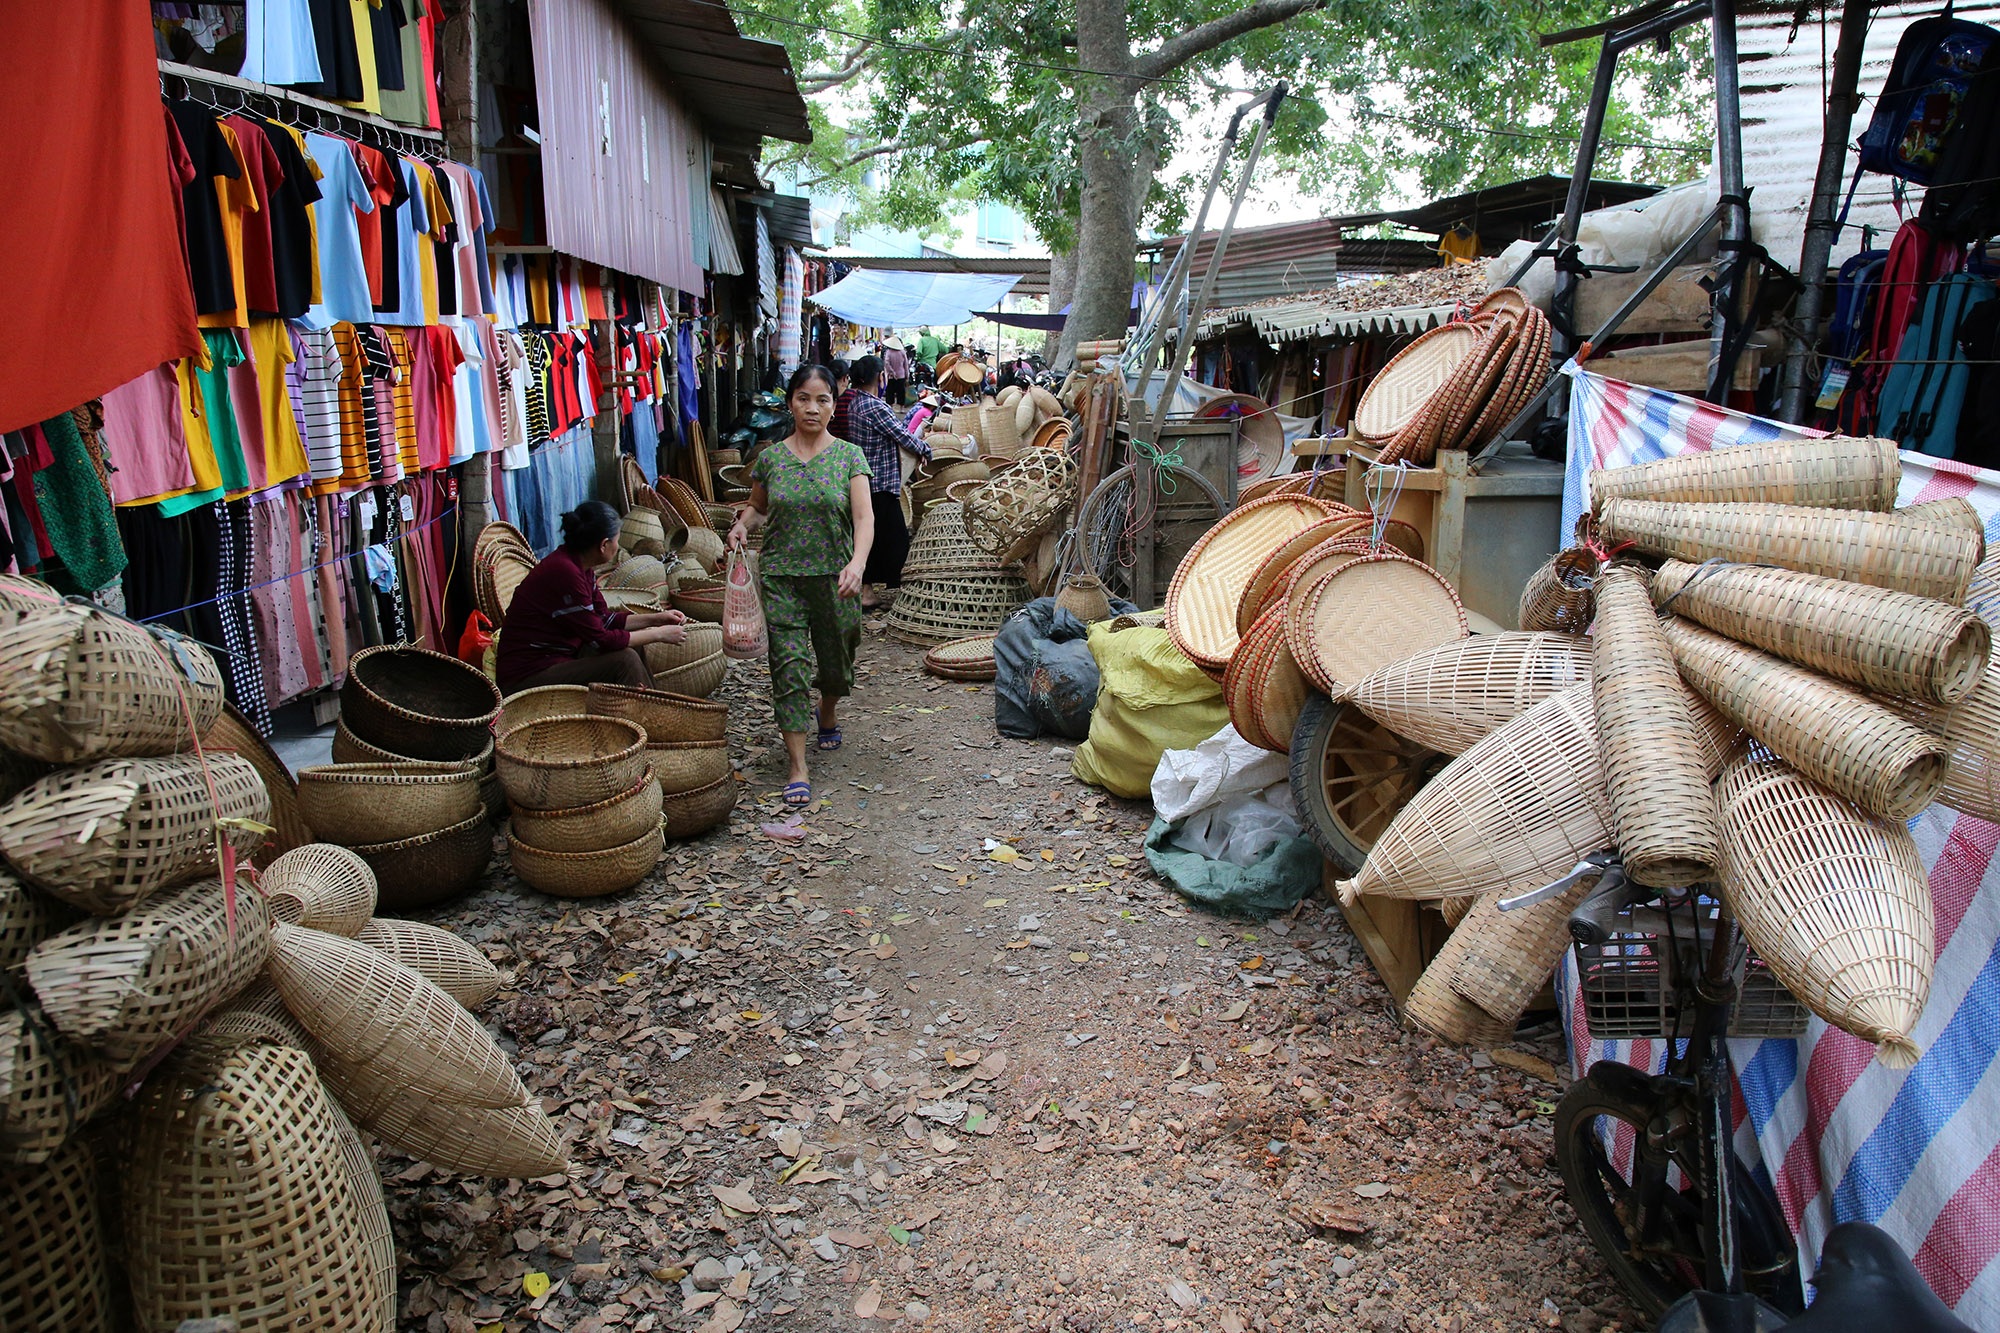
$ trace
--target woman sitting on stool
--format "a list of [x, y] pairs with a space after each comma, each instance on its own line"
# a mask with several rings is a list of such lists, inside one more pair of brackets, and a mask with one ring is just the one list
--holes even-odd
[[562, 517], [563, 542], [521, 582], [507, 611], [500, 634], [496, 670], [500, 687], [507, 695], [538, 686], [603, 683], [650, 689], [655, 683], [638, 649], [652, 642], [679, 643], [686, 639], [685, 616], [677, 610], [633, 614], [610, 610], [591, 572], [616, 560], [622, 519], [609, 504], [591, 499]]

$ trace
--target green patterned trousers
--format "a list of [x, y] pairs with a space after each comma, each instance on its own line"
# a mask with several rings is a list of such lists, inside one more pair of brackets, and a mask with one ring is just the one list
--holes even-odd
[[766, 574], [760, 579], [768, 636], [768, 662], [772, 679], [776, 722], [783, 733], [812, 731], [814, 718], [811, 690], [815, 680], [823, 697], [838, 699], [851, 694], [855, 680], [855, 660], [860, 640], [861, 612], [858, 600], [838, 597], [836, 575], [780, 576]]

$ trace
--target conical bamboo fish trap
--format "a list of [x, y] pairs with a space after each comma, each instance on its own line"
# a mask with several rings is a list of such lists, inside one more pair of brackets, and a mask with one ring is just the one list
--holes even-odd
[[[1380, 835], [1358, 874], [1336, 886], [1342, 903], [1364, 895], [1409, 899], [1447, 898], [1481, 893], [1495, 886], [1559, 879], [1586, 855], [1615, 845], [1590, 688], [1578, 686], [1546, 699], [1473, 745], [1424, 786]], [[1689, 692], [1684, 701], [1695, 719], [1706, 771], [1719, 771], [1741, 731]]]
[[1953, 496], [1917, 503], [1895, 511], [1899, 518], [1925, 521], [1978, 533], [1983, 536], [1985, 529], [1984, 521], [1974, 506], [1964, 496]]
[[1653, 577], [1653, 596], [1661, 606], [1728, 637], [1868, 690], [1942, 703], [1956, 702], [1970, 692], [1983, 674], [1991, 649], [1991, 629], [1972, 612], [1945, 602], [1789, 570], [1722, 564], [1696, 565], [1670, 559]]
[[1684, 680], [1779, 757], [1837, 794], [1887, 818], [1910, 819], [1932, 801], [1948, 773], [1948, 751], [1939, 739], [1856, 690], [1676, 618], [1661, 622]]
[[1453, 979], [1469, 953], [1473, 943], [1465, 930], [1455, 928], [1423, 971], [1404, 1004], [1403, 1015], [1411, 1024], [1444, 1040], [1458, 1045], [1492, 1047], [1512, 1038], [1515, 1024], [1493, 1016], [1454, 990]]
[[0, 1012], [0, 1166], [27, 1166], [47, 1161], [74, 1133], [114, 1101], [122, 1079], [116, 1066], [61, 1038], [38, 1005]]
[[1317, 500], [1284, 494], [1237, 507], [1197, 540], [1177, 569], [1165, 599], [1167, 629], [1176, 647], [1199, 665], [1217, 670], [1225, 669], [1238, 641], [1237, 608], [1248, 581], [1269, 554], [1307, 526], [1327, 516], [1327, 510]]
[[1877, 1045], [1878, 1058], [1890, 1068], [1909, 1068], [1921, 1054], [1912, 1038], [1930, 989], [1935, 957], [1935, 924], [1927, 874], [1913, 839], [1901, 822], [1876, 818], [1818, 786], [1782, 762], [1743, 755], [1726, 769], [1716, 787], [1722, 832], [1724, 894], [1750, 945], [1797, 1000], [1827, 1022]]
[[1440, 753], [1458, 755], [1487, 734], [1553, 694], [1591, 681], [1591, 641], [1578, 635], [1546, 633], [1503, 633], [1468, 637], [1405, 658], [1363, 679], [1346, 698], [1399, 736]]
[[411, 1099], [391, 1102], [367, 1122], [368, 1129], [399, 1150], [444, 1169], [482, 1177], [528, 1179], [565, 1172], [569, 1166], [555, 1127], [538, 1103], [506, 1108], [477, 1108]]
[[1448, 980], [1452, 990], [1511, 1027], [1539, 993], [1570, 942], [1567, 918], [1599, 880], [1587, 876], [1560, 896], [1512, 911], [1500, 911], [1499, 902], [1505, 896], [1539, 887], [1539, 883], [1520, 884], [1476, 898], [1455, 931], [1467, 944]]
[[1949, 752], [1949, 770], [1934, 799], [1949, 808], [2000, 824], [2000, 661], [1989, 662], [1975, 690], [1953, 705], [1930, 704], [1906, 698], [1880, 696], [1876, 701], [1906, 720], [1939, 737]]
[[276, 922], [313, 928], [335, 934], [352, 937], [374, 914], [378, 899], [376, 876], [367, 862], [351, 850], [325, 843], [312, 843], [279, 857], [266, 870], [260, 884]]
[[1525, 632], [1551, 631], [1567, 634], [1585, 634], [1595, 617], [1595, 582], [1601, 561], [1598, 555], [1587, 547], [1577, 547], [1555, 553], [1531, 575], [1524, 587], [1517, 609], [1518, 628]]
[[501, 978], [493, 964], [461, 937], [425, 923], [391, 918], [375, 918], [365, 923], [355, 937], [358, 942], [375, 949], [425, 977], [470, 1010], [488, 1001], [498, 990]]
[[1631, 542], [1643, 554], [1699, 562], [1715, 559], [1776, 566], [1962, 604], [1973, 571], [1983, 556], [1983, 536], [1961, 528], [1888, 514], [1768, 504], [1681, 504], [1619, 499], [1604, 503], [1597, 519], [1605, 543]]
[[1613, 823], [1626, 873], [1639, 884], [1664, 888], [1713, 880], [1718, 856], [1712, 795], [1672, 652], [1655, 613], [1642, 570], [1616, 564], [1599, 577], [1593, 660], [1593, 693]]
[[1897, 441], [1881, 438], [1834, 436], [1816, 439], [1779, 441], [1686, 453], [1654, 462], [1589, 472], [1588, 491], [1594, 510], [1617, 498], [1689, 503], [1775, 503], [1809, 507], [1885, 512], [1894, 508], [1901, 472]]

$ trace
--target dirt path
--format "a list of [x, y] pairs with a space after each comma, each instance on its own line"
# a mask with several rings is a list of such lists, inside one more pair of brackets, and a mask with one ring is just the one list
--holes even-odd
[[1068, 747], [995, 739], [990, 690], [922, 676], [917, 653], [871, 635], [842, 751], [815, 764], [817, 806], [796, 837], [773, 838], [781, 771], [761, 669], [732, 668], [732, 745], [749, 781], [730, 829], [673, 848], [651, 882], [613, 901], [567, 902], [524, 891], [500, 869], [487, 889], [435, 916], [483, 946], [511, 980], [483, 1013], [572, 1143], [572, 1174], [538, 1181], [472, 1182], [393, 1158], [385, 1166], [404, 1265], [404, 1328], [431, 1330], [863, 1329], [889, 1322], [947, 1330], [1441, 1330], [1634, 1327], [1561, 1201], [1549, 1159], [1549, 1081], [1406, 1033], [1336, 912], [1314, 900], [1285, 920], [1234, 923], [1185, 907], [1147, 872], [1140, 848], [1149, 809], [1107, 798], [1068, 776]]

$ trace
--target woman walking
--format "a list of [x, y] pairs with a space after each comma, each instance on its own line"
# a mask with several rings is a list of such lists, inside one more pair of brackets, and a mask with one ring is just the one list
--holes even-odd
[[[837, 715], [838, 701], [852, 693], [861, 619], [858, 599], [874, 534], [869, 463], [859, 448], [830, 434], [836, 398], [834, 377], [827, 368], [809, 364], [792, 374], [786, 397], [796, 427], [792, 435], [760, 453], [752, 466], [752, 493], [728, 535], [729, 547], [742, 550], [754, 530], [765, 533], [759, 561], [776, 717], [790, 760], [784, 803], [802, 808], [813, 801], [807, 759], [807, 726], [816, 726], [818, 751], [838, 750], [843, 742]], [[820, 692], [816, 723], [811, 695], [815, 678]]]

